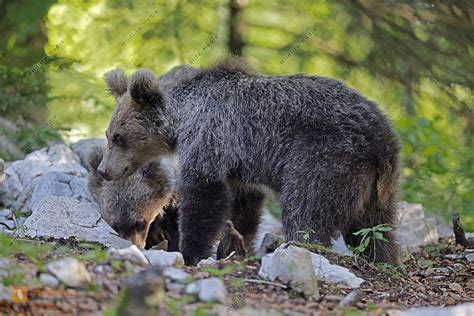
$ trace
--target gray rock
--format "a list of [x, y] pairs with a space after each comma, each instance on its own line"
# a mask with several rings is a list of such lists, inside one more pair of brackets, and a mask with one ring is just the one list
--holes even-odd
[[216, 277], [210, 277], [212, 278], [201, 279], [187, 285], [184, 291], [188, 294], [197, 294], [201, 301], [210, 302], [216, 302], [225, 303], [227, 296], [227, 291], [223, 281]]
[[444, 256], [446, 258], [452, 260], [461, 260], [465, 258], [465, 254], [448, 254]]
[[441, 217], [435, 216], [434, 217], [430, 217], [427, 219], [432, 218], [434, 218], [436, 221], [437, 230], [439, 238], [440, 237], [450, 237], [454, 236], [454, 234], [452, 226], [448, 225]]
[[72, 287], [81, 287], [85, 285], [91, 281], [91, 276], [82, 263], [78, 261], [74, 258], [65, 258], [60, 260], [52, 262], [46, 265], [47, 270], [55, 276], [62, 282], [66, 285]]
[[397, 209], [398, 219], [400, 223], [409, 222], [411, 221], [422, 220], [424, 219], [424, 213], [423, 208], [421, 204], [415, 204], [404, 202], [399, 202], [398, 205]]
[[87, 177], [87, 170], [81, 165], [78, 157], [73, 153], [69, 147], [63, 144], [58, 144], [51, 147], [35, 151], [27, 155], [25, 159], [16, 161], [10, 164], [5, 170], [5, 179], [3, 185], [3, 191], [0, 200], [7, 208], [24, 210], [29, 203], [39, 177], [52, 172], [62, 173], [82, 177]]
[[71, 145], [71, 148], [75, 154], [79, 157], [81, 163], [86, 169], [90, 171], [90, 167], [88, 163], [87, 162], [87, 158], [88, 156], [91, 152], [94, 146], [98, 145], [99, 146], [106, 146], [107, 142], [106, 139], [98, 138], [90, 138], [92, 139], [87, 139], [81, 140]]
[[406, 222], [401, 223], [397, 231], [399, 240], [402, 245], [405, 245], [411, 249], [429, 244], [436, 243], [438, 240], [438, 236], [436, 222], [435, 218], [428, 218], [423, 220], [418, 220]]
[[118, 249], [112, 247], [108, 249], [107, 254], [111, 259], [128, 260], [134, 263], [141, 265], [141, 266], [145, 266], [149, 265], [149, 261], [148, 260], [142, 252], [138, 249], [136, 245], [132, 245], [126, 248]]
[[34, 212], [45, 196], [59, 196], [70, 197], [80, 201], [90, 202], [93, 200], [87, 189], [87, 185], [86, 178], [76, 176], [63, 173], [51, 172], [38, 178], [30, 200], [28, 204], [28, 210]]
[[1, 192], [1, 187], [2, 187], [5, 176], [4, 172], [5, 168], [5, 162], [4, 160], [0, 158], [0, 194]]
[[0, 217], [5, 217], [3, 218], [11, 219], [13, 214], [12, 215], [12, 211], [8, 209], [2, 209], [4, 210], [0, 210]]
[[309, 250], [293, 246], [287, 246], [287, 244], [283, 244], [273, 252], [275, 253], [268, 254], [262, 258], [262, 263], [258, 275], [271, 281], [279, 280], [288, 285], [294, 290], [300, 292], [309, 297], [319, 298], [319, 290], [310, 252]]
[[180, 282], [185, 282], [191, 279], [191, 275], [188, 273], [180, 269], [172, 267], [168, 267], [163, 271], [163, 275], [167, 278], [173, 281]]
[[328, 259], [321, 255], [313, 253], [311, 253], [311, 260], [314, 268], [315, 274], [318, 279], [330, 283], [340, 283], [344, 284], [349, 287], [354, 288], [358, 288], [365, 280], [356, 276], [349, 269], [335, 264], [331, 264]]
[[469, 254], [465, 254], [467, 255], [465, 256], [468, 262], [474, 262], [474, 253], [467, 253]]
[[27, 218], [25, 217], [19, 217], [17, 220], [18, 227], [19, 227], [23, 226], [26, 221]]
[[255, 254], [255, 256], [259, 258], [263, 258], [266, 254], [273, 252], [274, 250], [278, 248], [278, 246], [284, 242], [284, 239], [282, 235], [280, 235], [272, 233], [266, 233], [262, 240], [260, 241], [260, 245]]
[[151, 265], [158, 265], [164, 267], [169, 266], [180, 267], [184, 267], [184, 260], [182, 254], [179, 252], [169, 252], [161, 250], [143, 250], [143, 253], [149, 261]]
[[46, 273], [41, 273], [39, 277], [40, 282], [45, 286], [54, 288], [58, 286], [59, 285], [59, 281], [57, 278], [50, 274]]
[[13, 230], [16, 228], [15, 222], [13, 220], [1, 219], [0, 220], [0, 225], [4, 226], [8, 229]]
[[474, 303], [466, 303], [458, 305], [447, 307], [432, 307], [412, 308], [402, 312], [394, 314], [397, 316], [423, 316], [427, 315], [434, 316], [470, 316], [474, 315]]
[[[6, 276], [9, 274], [8, 269], [10, 268], [11, 264], [9, 259], [0, 257], [0, 277], [4, 278]], [[3, 283], [1, 282], [0, 282], [1, 285]]]
[[197, 267], [208, 266], [212, 266], [216, 264], [217, 262], [216, 258], [212, 257], [206, 258], [208, 259], [203, 259], [198, 262]]
[[180, 293], [184, 291], [186, 287], [186, 284], [175, 282], [169, 279], [166, 279], [165, 282], [166, 289], [169, 291], [173, 291], [178, 292]]
[[116, 233], [102, 218], [96, 205], [88, 202], [81, 202], [71, 198], [65, 197], [50, 196], [45, 198], [38, 206], [38, 207], [25, 222], [25, 230], [22, 234], [33, 237], [44, 237], [65, 238], [74, 237], [78, 240], [97, 242], [109, 247], [122, 248], [132, 245], [129, 241], [119, 238]]
[[[273, 216], [272, 216], [268, 210], [264, 209], [260, 218], [259, 226], [258, 226], [256, 235], [254, 245], [255, 252], [259, 252], [259, 253], [263, 258], [265, 246], [261, 246], [266, 236], [269, 234], [272, 237], [266, 237], [277, 240], [279, 235], [283, 241], [283, 228], [281, 222]], [[267, 244], [268, 243], [272, 242], [267, 240]]]
[[331, 246], [330, 249], [342, 255], [349, 256], [353, 256], [353, 255], [352, 251], [348, 248], [341, 234], [339, 237], [333, 241]]

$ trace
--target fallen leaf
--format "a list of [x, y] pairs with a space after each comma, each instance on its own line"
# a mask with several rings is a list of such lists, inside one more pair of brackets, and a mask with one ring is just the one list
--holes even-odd
[[463, 290], [460, 284], [455, 282], [451, 283], [450, 282], [449, 287], [450, 289], [457, 292], [463, 292]]

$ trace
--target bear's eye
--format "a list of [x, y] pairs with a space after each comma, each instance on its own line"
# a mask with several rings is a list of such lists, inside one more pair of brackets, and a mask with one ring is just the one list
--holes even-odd
[[122, 135], [118, 134], [115, 134], [112, 140], [113, 143], [120, 147], [124, 147], [125, 145], [125, 141]]

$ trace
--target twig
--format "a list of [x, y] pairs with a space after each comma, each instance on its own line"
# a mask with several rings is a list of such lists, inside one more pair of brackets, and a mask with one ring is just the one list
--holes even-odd
[[223, 261], [227, 261], [233, 257], [235, 255], [236, 251], [232, 251], [226, 258], [222, 259]]
[[359, 289], [355, 289], [346, 296], [344, 298], [339, 304], [340, 306], [347, 307], [353, 306], [362, 298], [363, 294], [363, 292]]
[[244, 282], [251, 283], [264, 284], [276, 286], [281, 288], [285, 289], [288, 287], [285, 285], [281, 284], [267, 281], [254, 279], [243, 279]]

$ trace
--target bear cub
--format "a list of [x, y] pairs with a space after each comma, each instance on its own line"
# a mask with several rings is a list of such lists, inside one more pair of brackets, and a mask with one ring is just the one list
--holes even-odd
[[149, 248], [163, 242], [167, 244], [167, 251], [177, 251], [179, 240], [177, 222], [177, 212], [174, 182], [176, 175], [176, 167], [172, 161], [168, 160], [163, 162], [155, 161], [148, 163], [126, 179], [114, 181], [105, 181], [102, 176], [98, 174], [97, 169], [103, 157], [104, 147], [95, 145], [88, 157], [88, 162], [91, 168], [88, 180], [88, 188], [99, 207], [104, 220], [118, 233], [120, 237], [129, 240], [138, 247]]

